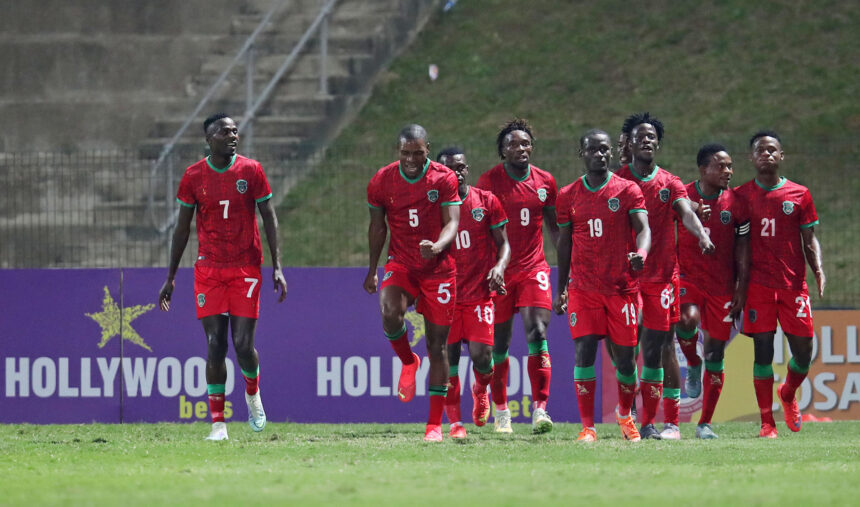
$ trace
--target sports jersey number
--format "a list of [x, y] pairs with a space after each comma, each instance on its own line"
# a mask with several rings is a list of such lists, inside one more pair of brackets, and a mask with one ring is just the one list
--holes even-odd
[[477, 305], [474, 310], [477, 315], [478, 322], [483, 322], [487, 324], [492, 324], [494, 319], [493, 306], [486, 306], [482, 308], [480, 305]]
[[222, 200], [218, 203], [224, 207], [223, 212], [223, 218], [225, 219], [229, 218], [228, 217], [229, 200]]
[[761, 222], [762, 228], [761, 232], [761, 236], [766, 237], [770, 236], [771, 237], [775, 236], [775, 219], [773, 218], [767, 219], [769, 218], [762, 218]]
[[409, 225], [414, 228], [418, 227], [419, 223], [418, 210], [416, 209], [409, 209], [408, 211], [409, 221]]
[[660, 298], [661, 306], [665, 309], [669, 309], [672, 303], [674, 303], [674, 292], [672, 288], [665, 288], [661, 293], [661, 300]]
[[253, 278], [244, 278], [244, 281], [251, 284], [248, 290], [246, 298], [251, 298], [254, 290], [259, 281], [259, 279]]
[[587, 223], [588, 223], [590, 231], [590, 237], [602, 237], [603, 233], [602, 226], [602, 221], [599, 217], [595, 219], [589, 219]]
[[625, 315], [626, 321], [626, 325], [630, 326], [631, 325], [637, 325], [636, 309], [633, 303], [629, 303], [622, 306], [621, 312]]
[[521, 225], [525, 226], [529, 225], [530, 220], [530, 216], [529, 209], [527, 208], [522, 208], [520, 212], [520, 217]]
[[549, 290], [550, 286], [549, 278], [547, 272], [538, 272], [536, 276], [537, 282], [538, 280], [539, 288], [544, 291]]
[[[730, 315], [730, 314], [726, 313], [728, 314], [723, 318], [723, 322], [729, 323], [733, 322], [733, 320]], [[732, 302], [730, 300], [728, 303], [727, 301], [723, 307], [724, 310], [728, 310], [732, 307]]]
[[811, 308], [808, 297], [804, 299], [802, 296], [798, 296], [794, 301], [799, 305], [796, 317], [801, 318], [806, 318], [808, 315], [806, 309], [811, 315]]
[[468, 249], [470, 246], [470, 238], [468, 230], [461, 230], [455, 237], [456, 249]]
[[438, 288], [437, 294], [444, 294], [444, 299], [441, 295], [437, 297], [437, 301], [443, 304], [447, 304], [451, 299], [451, 294], [448, 289], [451, 285], [451, 283], [441, 283]]

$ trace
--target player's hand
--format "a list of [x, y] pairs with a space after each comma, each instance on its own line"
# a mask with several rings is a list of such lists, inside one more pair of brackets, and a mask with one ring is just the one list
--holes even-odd
[[489, 283], [489, 290], [497, 292], [499, 294], [504, 295], [506, 294], [504, 278], [504, 271], [497, 266], [494, 266], [489, 272], [486, 278]]
[[274, 268], [273, 273], [274, 289], [276, 293], [280, 292], [278, 299], [278, 304], [284, 301], [286, 297], [287, 291], [287, 283], [283, 274], [281, 268]]
[[819, 298], [823, 298], [824, 291], [826, 283], [826, 277], [823, 271], [819, 271], [814, 273], [816, 279], [818, 290]]
[[630, 262], [631, 268], [635, 271], [639, 271], [643, 269], [645, 260], [639, 253], [635, 252], [629, 252], [627, 255], [628, 261]]
[[711, 241], [709, 237], [706, 235], [701, 239], [699, 241], [699, 247], [704, 255], [709, 255], [714, 252], [715, 248], [714, 244]]
[[159, 292], [159, 306], [162, 311], [169, 311], [170, 305], [170, 301], [175, 287], [175, 283], [173, 279], [169, 279], [165, 281], [165, 282]]
[[419, 245], [422, 258], [426, 259], [430, 259], [434, 257], [440, 253], [441, 249], [437, 247], [435, 243], [429, 240], [425, 239], [420, 242]]
[[378, 276], [375, 268], [367, 274], [363, 286], [364, 290], [370, 294], [373, 294], [377, 292], [378, 282]]
[[711, 213], [711, 206], [704, 203], [701, 198], [698, 203], [698, 207], [696, 211], [696, 215], [702, 223], [706, 222], [709, 220]]
[[731, 301], [728, 317], [732, 319], [733, 322], [737, 322], [743, 309], [745, 305], [746, 299], [746, 294], [740, 294], [737, 292], [735, 292]]
[[566, 313], [568, 304], [568, 294], [566, 290], [556, 297], [553, 303], [553, 309], [557, 315], [561, 315]]

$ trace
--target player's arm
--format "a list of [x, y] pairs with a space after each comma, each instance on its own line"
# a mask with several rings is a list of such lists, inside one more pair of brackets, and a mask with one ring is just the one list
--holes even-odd
[[170, 302], [175, 285], [174, 279], [190, 235], [191, 223], [196, 207], [181, 203], [177, 220], [172, 239], [170, 254], [170, 260], [167, 278], [159, 292], [159, 306], [162, 311], [168, 311], [170, 306]]
[[570, 268], [570, 261], [572, 249], [572, 222], [557, 225], [558, 236], [556, 244], [558, 269], [557, 276], [557, 295], [553, 303], [553, 310], [558, 314], [564, 314], [567, 308], [568, 296], [568, 283]]
[[698, 240], [700, 248], [704, 254], [711, 254], [714, 250], [714, 246], [696, 214], [692, 211], [691, 204], [689, 200], [685, 198], [679, 198], [673, 204], [673, 208], [682, 219], [682, 223]]
[[257, 204], [263, 222], [273, 267], [273, 274], [274, 290], [280, 293], [278, 299], [279, 303], [284, 301], [287, 293], [287, 284], [282, 271], [278, 234], [278, 220], [270, 198], [259, 202]]
[[818, 289], [819, 297], [823, 299], [824, 290], [826, 283], [826, 278], [823, 270], [821, 258], [821, 248], [818, 240], [814, 233], [814, 226], [801, 228], [801, 235], [803, 242], [803, 248], [806, 260], [815, 275]]
[[369, 257], [369, 268], [363, 286], [368, 293], [372, 294], [377, 291], [378, 281], [377, 269], [379, 260], [387, 235], [388, 231], [385, 219], [385, 209], [370, 206], [370, 223], [368, 229]]
[[750, 233], [750, 229], [749, 220], [737, 227], [735, 235], [734, 254], [736, 279], [735, 290], [732, 299], [729, 314], [730, 318], [734, 320], [738, 318], [745, 305], [749, 280], [751, 252]]
[[497, 248], [497, 262], [489, 272], [487, 276], [490, 291], [495, 291], [501, 294], [506, 294], [505, 285], [504, 274], [511, 257], [511, 251], [504, 223], [496, 227], [491, 229], [492, 237]]
[[636, 234], [636, 252], [629, 252], [627, 256], [633, 270], [636, 271], [642, 270], [651, 246], [651, 233], [647, 218], [647, 214], [643, 212], [631, 212], [629, 216], [630, 223]]
[[557, 221], [557, 215], [555, 207], [544, 206], [542, 212], [544, 222], [548, 230], [553, 245], [557, 247], [560, 235], [559, 227]]
[[419, 244], [422, 257], [428, 259], [436, 256], [449, 246], [454, 240], [458, 230], [460, 210], [459, 202], [454, 204], [441, 206], [442, 220], [443, 227], [438, 238], [435, 242], [427, 239], [422, 240]]

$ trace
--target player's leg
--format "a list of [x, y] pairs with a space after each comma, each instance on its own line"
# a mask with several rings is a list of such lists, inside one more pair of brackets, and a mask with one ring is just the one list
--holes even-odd
[[727, 340], [716, 339], [710, 336], [707, 330], [703, 329], [704, 339], [704, 358], [705, 372], [703, 394], [703, 407], [696, 431], [696, 437], [702, 439], [712, 439], [717, 438], [711, 427], [711, 420], [720, 396], [724, 380], [724, 353]]
[[596, 382], [595, 363], [600, 341], [603, 337], [598, 335], [588, 335], [578, 337], [574, 340], [575, 350], [574, 385], [577, 398], [577, 402], [583, 429], [577, 440], [590, 442], [596, 440], [596, 433], [594, 425], [594, 408], [596, 388]]
[[753, 379], [757, 403], [759, 408], [761, 419], [761, 427], [760, 436], [766, 438], [777, 438], [777, 432], [772, 412], [774, 375], [772, 365], [774, 354], [774, 339], [777, 326], [777, 297], [775, 289], [759, 285], [750, 282], [743, 317], [743, 333], [753, 338], [754, 352]]
[[[495, 298], [497, 322], [494, 326], [493, 359], [494, 367], [493, 377], [491, 381], [491, 389], [492, 399], [495, 406], [494, 423], [495, 432], [506, 433], [512, 433], [511, 414], [507, 404], [507, 389], [509, 366], [509, 349], [512, 338], [513, 320], [512, 297], [512, 288], [509, 283], [507, 295]], [[504, 320], [498, 321], [506, 316]]]
[[675, 327], [675, 331], [678, 342], [687, 362], [685, 385], [685, 391], [688, 397], [694, 399], [700, 396], [702, 388], [702, 361], [697, 352], [698, 338], [698, 330], [701, 320], [699, 305], [691, 303], [683, 303], [681, 307], [680, 321]]
[[412, 352], [409, 342], [405, 319], [405, 315], [408, 308], [414, 301], [414, 296], [406, 289], [393, 283], [385, 285], [387, 281], [397, 278], [403, 278], [403, 286], [410, 283], [404, 274], [396, 272], [389, 280], [383, 282], [383, 286], [380, 292], [380, 307], [383, 324], [383, 330], [391, 346], [403, 364], [398, 384], [397, 397], [404, 402], [410, 401], [414, 398], [415, 390], [415, 375], [420, 365], [420, 358]]
[[641, 391], [643, 407], [640, 419], [641, 424], [640, 431], [642, 438], [660, 439], [660, 435], [654, 426], [656, 414], [662, 396], [664, 376], [663, 363], [663, 355], [666, 344], [671, 338], [671, 334], [667, 331], [650, 329], [643, 326], [640, 343], [643, 360], [643, 368], [641, 376]]
[[462, 423], [460, 402], [461, 392], [459, 373], [459, 364], [462, 344], [460, 340], [457, 340], [452, 343], [449, 338], [447, 348], [447, 352], [449, 360], [449, 365], [448, 389], [445, 402], [444, 410], [449, 421], [450, 427], [449, 435], [453, 438], [465, 438], [466, 434]]
[[447, 354], [447, 340], [450, 326], [433, 323], [425, 316], [426, 347], [430, 364], [428, 375], [428, 392], [430, 400], [430, 408], [425, 435], [425, 441], [442, 441], [441, 423], [448, 387], [449, 364]]
[[259, 387], [259, 356], [254, 344], [257, 319], [248, 317], [230, 315], [230, 322], [234, 347], [239, 365], [246, 383], [245, 399], [249, 414], [249, 425], [253, 431], [258, 432], [263, 430], [266, 424], [266, 417], [261, 398]]
[[616, 374], [619, 403], [616, 409], [616, 419], [625, 439], [634, 442], [641, 440], [641, 436], [635, 425], [631, 412], [632, 407], [636, 393], [636, 369], [634, 347], [622, 345], [613, 342], [614, 356], [616, 360]]
[[807, 291], [779, 290], [778, 295], [778, 320], [786, 336], [792, 356], [789, 362], [785, 382], [779, 386], [777, 392], [784, 411], [784, 418], [787, 425], [792, 431], [800, 431], [802, 419], [798, 404], [795, 396], [798, 389], [806, 377], [811, 364], [814, 333], [811, 308]]
[[551, 361], [547, 345], [547, 329], [551, 316], [551, 311], [545, 308], [531, 307], [520, 307], [519, 311], [523, 321], [529, 352], [527, 366], [531, 385], [533, 401], [533, 432], [540, 433], [551, 431], [552, 427], [552, 422], [546, 410], [551, 378]]
[[201, 321], [207, 341], [207, 351], [206, 374], [209, 406], [213, 424], [212, 430], [207, 440], [224, 440], [228, 438], [224, 416], [225, 396], [225, 387], [227, 376], [226, 359], [228, 344], [228, 329], [229, 321], [227, 316], [218, 314], [202, 317]]
[[473, 421], [476, 426], [484, 426], [489, 418], [490, 408], [490, 403], [487, 389], [493, 377], [494, 366], [493, 363], [493, 348], [491, 344], [474, 341], [469, 341], [468, 344], [470, 356], [473, 364], [473, 371], [476, 381], [472, 389], [473, 405]]
[[681, 392], [680, 367], [676, 353], [674, 340], [671, 334], [664, 343], [662, 357], [664, 376], [662, 396], [662, 401], [664, 412], [664, 427], [660, 433], [661, 439], [680, 440], [681, 436], [679, 426], [679, 419]]

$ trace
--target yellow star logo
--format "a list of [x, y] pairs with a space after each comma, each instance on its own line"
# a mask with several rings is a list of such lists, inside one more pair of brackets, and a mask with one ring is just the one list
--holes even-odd
[[151, 352], [152, 350], [143, 339], [131, 326], [131, 322], [138, 317], [154, 308], [154, 304], [131, 306], [121, 310], [112, 297], [107, 286], [104, 286], [104, 293], [102, 312], [85, 314], [101, 326], [102, 334], [98, 347], [103, 348], [114, 336], [119, 336]]
[[408, 311], [404, 316], [406, 321], [410, 323], [413, 329], [413, 337], [410, 341], [410, 346], [416, 346], [425, 335], [425, 325], [423, 316], [414, 311]]

